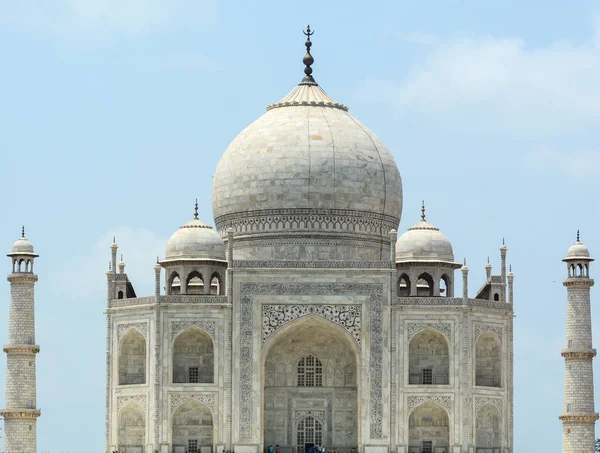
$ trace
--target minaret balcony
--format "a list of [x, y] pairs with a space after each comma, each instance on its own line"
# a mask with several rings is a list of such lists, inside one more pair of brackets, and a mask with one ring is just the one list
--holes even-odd
[[572, 422], [576, 423], [583, 422], [595, 423], [599, 418], [599, 413], [580, 412], [582, 413], [576, 412], [571, 412], [569, 413], [562, 413], [559, 417], [560, 420], [564, 422]]
[[35, 354], [39, 353], [40, 349], [40, 345], [26, 344], [12, 344], [3, 346], [3, 351], [7, 353], [22, 354]]
[[568, 359], [593, 359], [597, 353], [596, 349], [584, 349], [580, 350], [574, 349], [562, 349], [561, 352], [561, 356]]
[[42, 410], [38, 409], [12, 408], [14, 409], [4, 409], [0, 410], [0, 415], [5, 419], [35, 419], [41, 415], [41, 411]]

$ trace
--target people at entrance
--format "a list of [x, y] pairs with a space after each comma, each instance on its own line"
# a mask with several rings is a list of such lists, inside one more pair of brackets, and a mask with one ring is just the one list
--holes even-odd
[[274, 445], [270, 445], [268, 449], [268, 453], [274, 453], [274, 449], [275, 450], [273, 446]]
[[315, 453], [314, 450], [314, 446], [312, 445], [310, 445], [308, 451], [308, 453]]
[[280, 446], [277, 444], [275, 447], [275, 453], [280, 453]]

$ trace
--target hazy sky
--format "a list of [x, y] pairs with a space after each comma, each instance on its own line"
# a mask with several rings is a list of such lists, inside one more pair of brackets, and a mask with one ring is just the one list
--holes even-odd
[[[504, 235], [515, 275], [515, 451], [561, 452], [563, 360], [566, 268], [561, 262], [579, 227], [584, 243], [600, 258], [600, 215], [595, 205], [600, 193], [600, 9], [595, 1], [379, 1], [223, 2], [195, 0], [25, 0], [3, 3], [0, 14], [0, 165], [1, 197], [0, 246], [8, 253], [23, 224], [40, 257], [35, 267], [40, 279], [36, 287], [38, 360], [39, 451], [104, 451], [105, 354], [105, 278], [111, 238], [116, 235], [138, 295], [153, 294], [153, 264], [171, 234], [192, 217], [194, 198], [199, 198], [200, 218], [212, 224], [211, 181], [218, 159], [233, 138], [302, 79], [305, 24], [313, 28], [314, 79], [337, 101], [349, 105], [350, 112], [370, 127], [391, 148], [402, 175], [405, 199], [400, 232], [418, 221], [421, 199], [426, 200], [429, 219], [452, 240], [457, 260], [468, 257], [471, 296], [483, 282], [487, 255], [499, 272], [499, 247]], [[9, 289], [6, 280], [0, 287], [0, 337], [6, 341]], [[593, 305], [596, 342], [600, 347], [600, 311]], [[5, 358], [0, 364], [0, 389], [4, 388]], [[596, 376], [600, 375], [600, 360], [596, 359]]]

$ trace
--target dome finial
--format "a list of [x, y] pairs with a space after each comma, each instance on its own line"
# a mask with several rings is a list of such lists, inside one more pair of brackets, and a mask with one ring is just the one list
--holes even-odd
[[580, 232], [581, 231], [577, 230], [577, 238], [576, 242], [578, 242], [579, 244], [580, 240]]
[[25, 238], [25, 230], [23, 225], [22, 228], [22, 232], [21, 237], [24, 238]]
[[425, 206], [424, 200], [422, 201], [421, 214], [421, 219], [422, 221], [426, 221]]
[[306, 84], [317, 85], [312, 75], [312, 70], [311, 66], [314, 62], [314, 59], [310, 52], [310, 49], [312, 45], [310, 38], [315, 32], [310, 30], [310, 25], [308, 25], [306, 31], [302, 31], [307, 38], [305, 43], [306, 49], [306, 53], [303, 59], [303, 62], [306, 66], [304, 70], [305, 76], [302, 80], [300, 84]]
[[198, 219], [198, 202], [196, 198], [195, 206], [194, 215], [194, 219]]

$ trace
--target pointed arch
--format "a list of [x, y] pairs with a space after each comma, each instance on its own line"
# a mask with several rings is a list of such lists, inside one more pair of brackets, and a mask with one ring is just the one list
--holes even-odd
[[212, 451], [214, 434], [214, 427], [213, 414], [209, 407], [195, 399], [191, 399], [177, 407], [173, 412], [172, 417], [172, 427], [171, 431], [172, 439], [173, 451], [188, 451], [191, 453], [200, 450], [206, 452]]
[[578, 263], [576, 267], [576, 276], [579, 277], [583, 276], [583, 268], [581, 263]]
[[144, 408], [135, 401], [130, 401], [123, 406], [119, 411], [118, 416], [118, 451], [125, 453], [130, 452], [142, 452], [145, 446], [146, 432], [146, 416]]
[[475, 383], [478, 386], [493, 387], [501, 387], [502, 369], [501, 344], [498, 336], [488, 329], [477, 338], [475, 346]]
[[174, 271], [169, 275], [169, 277], [167, 282], [167, 286], [168, 294], [180, 294], [181, 292], [181, 280], [178, 272]]
[[215, 271], [214, 271], [211, 276], [210, 281], [210, 294], [217, 295], [223, 295], [224, 293], [224, 287], [222, 283], [222, 278], [219, 272]]
[[398, 291], [398, 296], [403, 297], [409, 297], [411, 294], [411, 283], [408, 274], [404, 273], [402, 274], [401, 274], [398, 280], [398, 286], [397, 293]]
[[120, 338], [119, 349], [119, 357], [118, 361], [119, 371], [119, 385], [146, 384], [146, 340], [142, 333], [135, 328], [131, 328]]
[[197, 270], [193, 270], [193, 271], [189, 273], [186, 280], [187, 284], [187, 294], [204, 294], [204, 290], [205, 284], [204, 279], [201, 273]]
[[417, 333], [410, 339], [409, 346], [409, 385], [445, 385], [449, 384], [449, 354], [450, 346], [448, 338], [441, 332], [431, 327], [426, 327]]
[[212, 337], [204, 330], [196, 326], [190, 326], [177, 334], [173, 339], [172, 370], [172, 383], [214, 383], [214, 345]]
[[432, 297], [434, 294], [434, 281], [432, 275], [426, 272], [424, 272], [419, 275], [417, 282], [417, 295], [420, 296]]
[[448, 297], [452, 297], [453, 295], [453, 290], [452, 286], [453, 284], [452, 279], [447, 273], [443, 273], [440, 279], [440, 296]]
[[297, 437], [296, 447], [297, 453], [304, 453], [306, 444], [321, 445], [323, 442], [323, 427], [320, 421], [311, 416], [300, 419], [297, 423], [296, 429]]
[[297, 386], [302, 387], [323, 387], [323, 366], [321, 360], [310, 353], [309, 355], [302, 357], [298, 362], [296, 367], [297, 373]]
[[501, 415], [497, 408], [489, 403], [485, 403], [478, 411], [476, 415], [476, 431], [475, 435], [476, 453], [491, 452], [497, 452], [501, 451], [502, 443], [502, 430]]
[[439, 451], [444, 448], [449, 452], [450, 440], [449, 417], [448, 412], [444, 408], [430, 400], [427, 400], [414, 408], [409, 415], [409, 452], [417, 451], [422, 452], [428, 451], [432, 452]]

